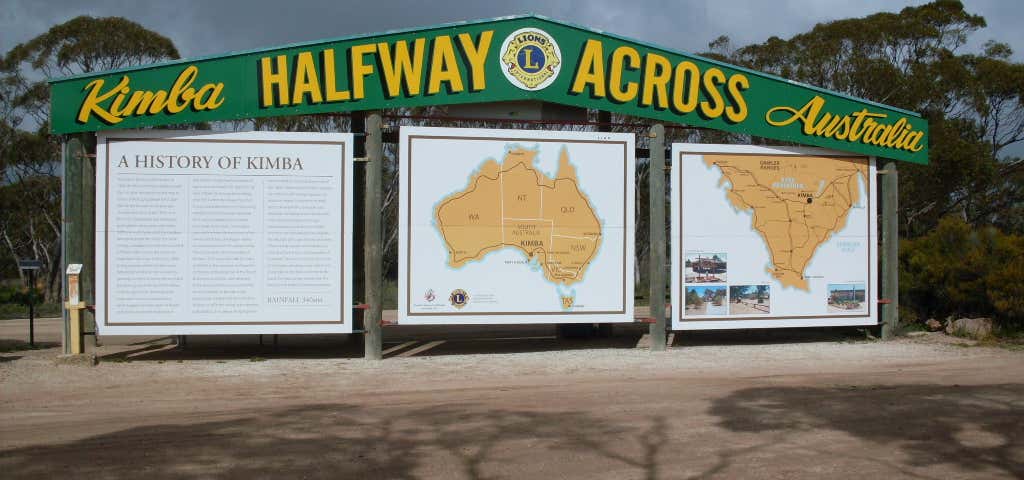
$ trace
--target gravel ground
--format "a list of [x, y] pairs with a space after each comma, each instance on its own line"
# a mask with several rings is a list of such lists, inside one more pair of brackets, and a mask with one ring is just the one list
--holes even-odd
[[[982, 346], [936, 333], [883, 342], [863, 340], [852, 331], [723, 332], [677, 335], [669, 351], [655, 354], [643, 348], [643, 327], [623, 326], [612, 339], [558, 340], [550, 327], [424, 329], [391, 327], [385, 330], [387, 358], [379, 363], [361, 360], [360, 344], [343, 338], [281, 337], [279, 347], [259, 346], [254, 338], [194, 338], [182, 349], [166, 339], [103, 339], [98, 367], [53, 366], [57, 348], [0, 353], [0, 469], [17, 478], [49, 478], [70, 469], [104, 478], [279, 478], [283, 476], [314, 478], [765, 478], [821, 477], [850, 478], [1024, 478], [1024, 352]], [[20, 325], [0, 321], [0, 339], [11, 338]], [[42, 337], [57, 336], [53, 320], [40, 327]]]

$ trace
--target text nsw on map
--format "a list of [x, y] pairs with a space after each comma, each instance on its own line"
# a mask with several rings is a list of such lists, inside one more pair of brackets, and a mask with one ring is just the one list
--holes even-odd
[[[471, 261], [479, 260], [492, 251], [507, 248], [517, 249], [537, 264], [547, 280], [566, 287], [582, 281], [601, 244], [602, 238], [601, 223], [589, 200], [579, 187], [576, 171], [565, 148], [561, 148], [556, 175], [552, 179], [534, 167], [538, 151], [515, 146], [509, 149], [500, 163], [492, 159], [485, 162], [470, 178], [467, 188], [442, 199], [434, 210], [436, 224], [448, 250], [447, 265], [458, 268]], [[563, 298], [563, 308], [569, 308], [573, 298]]]
[[752, 211], [752, 227], [762, 238], [769, 250], [771, 263], [767, 271], [785, 287], [809, 290], [805, 269], [818, 249], [835, 234], [844, 228], [851, 208], [860, 203], [860, 181], [866, 181], [868, 173], [867, 159], [802, 156], [798, 157], [748, 155], [706, 154], [703, 160], [708, 167], [717, 167], [721, 172], [720, 186], [729, 183], [726, 194], [731, 205], [739, 211]]

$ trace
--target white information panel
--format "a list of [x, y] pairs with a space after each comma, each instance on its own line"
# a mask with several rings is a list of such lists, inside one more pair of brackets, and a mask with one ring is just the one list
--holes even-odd
[[634, 135], [610, 133], [402, 127], [400, 141], [399, 322], [405, 324], [633, 322], [634, 245]]
[[770, 147], [696, 144], [673, 144], [671, 178], [672, 328], [682, 330], [818, 326], [873, 325], [877, 323], [877, 252], [875, 166], [873, 158], [814, 148]]
[[150, 131], [102, 133], [98, 136], [96, 206], [96, 320], [101, 335], [154, 335], [272, 333], [351, 333], [352, 135], [348, 134], [247, 132], [224, 133]]

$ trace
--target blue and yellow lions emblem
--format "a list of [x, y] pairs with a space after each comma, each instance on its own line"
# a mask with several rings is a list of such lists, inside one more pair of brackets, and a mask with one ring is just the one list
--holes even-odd
[[544, 31], [534, 28], [524, 28], [515, 31], [504, 40], [501, 51], [502, 55], [501, 60], [503, 73], [513, 85], [525, 90], [535, 91], [546, 87], [554, 81], [560, 71], [561, 61], [561, 55], [559, 47], [552, 37]]
[[468, 302], [469, 298], [468, 294], [465, 290], [457, 289], [452, 291], [449, 298], [451, 305], [459, 309], [463, 308]]

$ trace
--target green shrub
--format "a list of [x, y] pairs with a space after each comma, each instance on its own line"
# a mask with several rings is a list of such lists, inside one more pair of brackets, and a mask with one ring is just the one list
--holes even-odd
[[900, 248], [900, 290], [901, 306], [912, 311], [915, 318], [921, 321], [930, 318], [943, 319], [948, 316], [989, 316], [1001, 323], [1017, 323], [1024, 317], [1024, 237], [1005, 234], [993, 227], [972, 227], [959, 218], [951, 216], [943, 219], [934, 231], [921, 237], [902, 241]]

